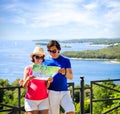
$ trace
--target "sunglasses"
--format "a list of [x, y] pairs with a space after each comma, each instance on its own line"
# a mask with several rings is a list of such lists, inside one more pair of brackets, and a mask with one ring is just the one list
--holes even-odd
[[54, 48], [54, 50], [48, 50], [48, 52], [52, 53], [56, 53], [57, 52]]
[[35, 56], [34, 55], [35, 59], [44, 59], [44, 56]]

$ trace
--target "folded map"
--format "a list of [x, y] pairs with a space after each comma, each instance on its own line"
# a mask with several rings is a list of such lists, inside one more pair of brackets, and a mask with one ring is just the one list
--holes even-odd
[[49, 77], [53, 77], [58, 71], [60, 68], [61, 67], [54, 66], [50, 66], [40, 65], [34, 64], [32, 68], [33, 73], [33, 77], [34, 76], [41, 79], [48, 79]]

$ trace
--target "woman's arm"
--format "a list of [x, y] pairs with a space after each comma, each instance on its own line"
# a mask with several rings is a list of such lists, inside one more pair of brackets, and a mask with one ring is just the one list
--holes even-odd
[[53, 82], [53, 78], [49, 77], [51, 78], [48, 78], [47, 83], [47, 88], [49, 88], [51, 82], [52, 83]]
[[35, 77], [33, 76], [29, 76], [28, 73], [28, 68], [26, 66], [24, 70], [24, 75], [23, 79], [19, 81], [20, 85], [21, 86], [26, 89], [28, 86], [28, 82]]

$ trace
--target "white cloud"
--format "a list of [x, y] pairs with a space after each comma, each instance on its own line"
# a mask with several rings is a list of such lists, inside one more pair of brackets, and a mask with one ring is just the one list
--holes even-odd
[[[51, 36], [57, 36], [56, 31], [59, 31], [57, 35], [63, 34], [64, 37], [69, 35], [69, 32], [71, 32], [70, 36], [85, 37], [89, 37], [110, 36], [114, 37], [114, 36], [118, 35], [118, 33], [117, 29], [120, 29], [120, 20], [119, 22], [120, 14], [120, 1], [118, 0], [103, 0], [105, 1], [97, 0], [89, 0], [91, 1], [83, 0], [51, 0], [47, 1], [43, 0], [39, 1], [39, 0], [35, 2], [30, 1], [28, 2], [24, 0], [14, 0], [10, 2], [10, 1], [6, 4], [2, 4], [0, 5], [2, 9], [0, 12], [2, 13], [0, 21], [2, 23], [4, 19], [5, 28], [8, 24], [16, 26], [15, 29], [16, 31], [16, 28], [20, 29], [22, 25], [24, 29], [28, 29], [28, 31], [30, 30], [29, 34], [40, 34], [36, 32], [39, 30], [44, 32], [40, 35], [46, 37], [44, 31], [47, 31], [47, 34], [50, 34]], [[37, 31], [33, 33], [32, 29], [35, 31]], [[74, 32], [72, 36], [72, 31], [74, 31]], [[52, 35], [51, 34], [50, 32], [53, 32]], [[33, 36], [35, 35], [30, 35]]]
[[97, 5], [94, 3], [90, 3], [92, 4], [88, 4], [83, 7], [88, 10], [93, 10], [97, 8]]

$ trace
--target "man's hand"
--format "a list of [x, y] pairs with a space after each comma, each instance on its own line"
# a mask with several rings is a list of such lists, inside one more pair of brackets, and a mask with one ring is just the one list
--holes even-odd
[[58, 72], [62, 74], [62, 75], [66, 75], [66, 69], [65, 68], [61, 68], [61, 70], [60, 68]]

